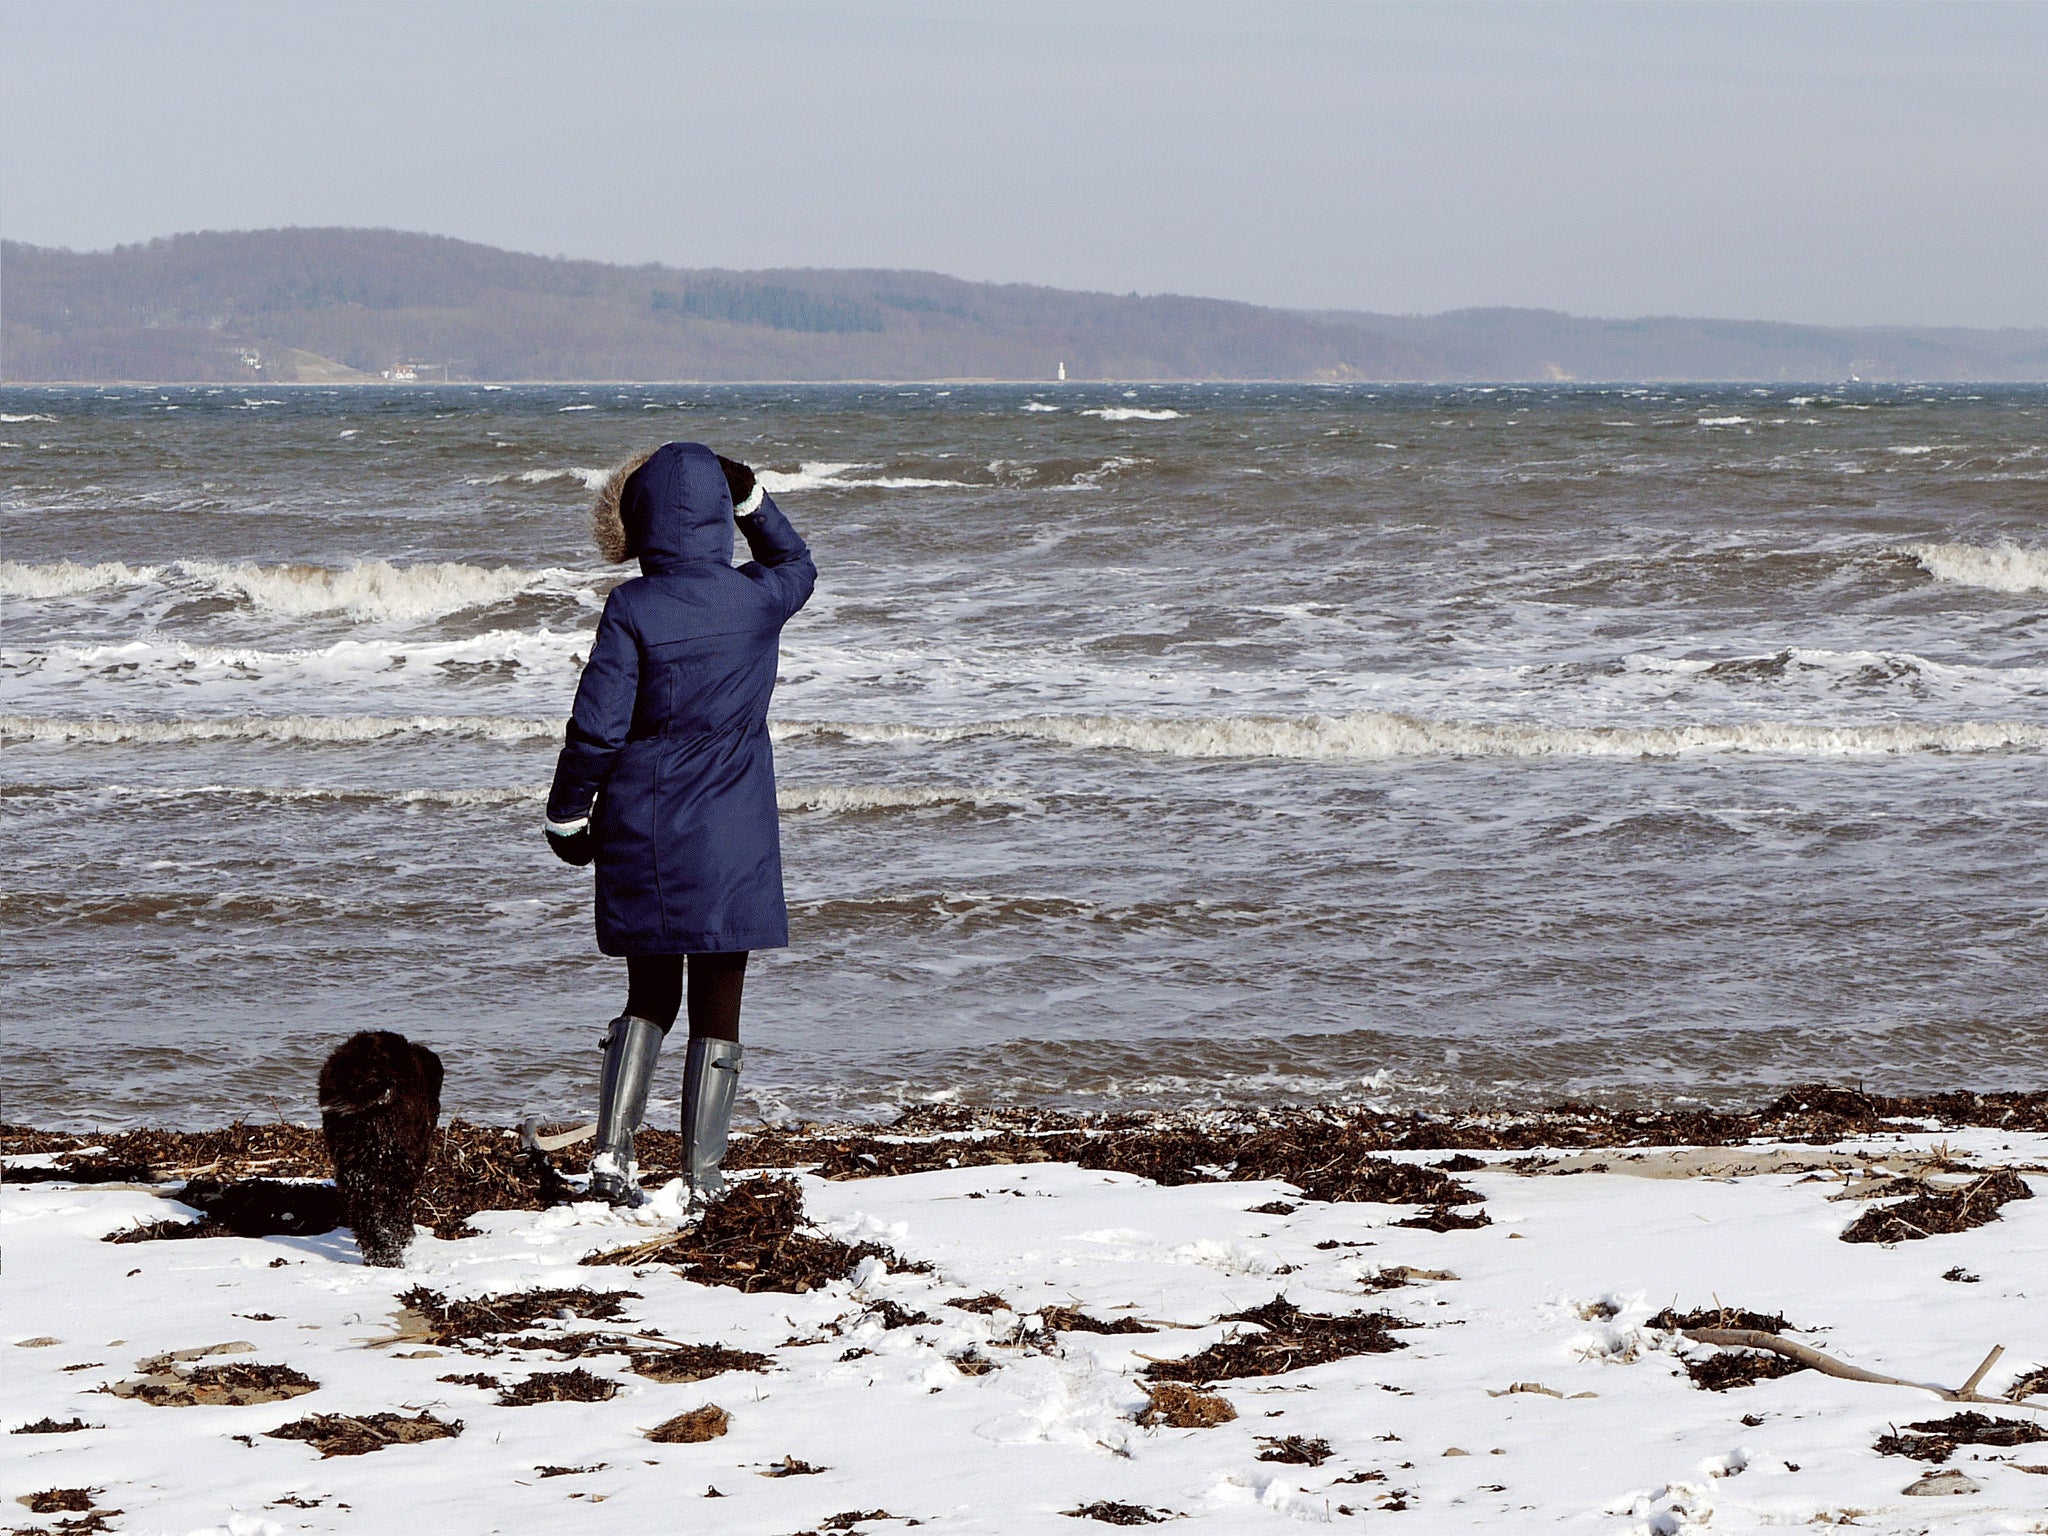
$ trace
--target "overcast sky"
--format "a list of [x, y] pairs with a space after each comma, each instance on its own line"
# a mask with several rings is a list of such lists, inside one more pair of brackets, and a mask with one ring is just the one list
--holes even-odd
[[2048, 324], [2048, 4], [1750, 5], [1033, 4], [347, 3], [0, 3], [0, 227], [9, 238], [86, 249], [192, 229], [341, 224], [428, 230], [533, 252], [682, 265], [918, 267], [974, 278], [1401, 312], [1518, 304], [1602, 315], [1674, 313], [1833, 323]]

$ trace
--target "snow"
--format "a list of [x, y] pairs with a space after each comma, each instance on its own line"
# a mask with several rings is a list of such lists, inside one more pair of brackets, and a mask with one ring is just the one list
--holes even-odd
[[[1883, 1373], [1958, 1386], [1994, 1343], [2008, 1348], [1981, 1388], [1994, 1393], [2048, 1356], [2048, 1199], [2010, 1202], [1989, 1226], [1887, 1249], [1835, 1240], [1862, 1204], [1837, 1200], [1848, 1149], [1894, 1156], [1936, 1147], [1985, 1167], [2043, 1168], [2048, 1135], [1954, 1131], [1876, 1138], [1829, 1149], [1577, 1154], [1530, 1175], [1499, 1154], [1462, 1180], [1484, 1193], [1492, 1226], [1444, 1233], [1391, 1226], [1411, 1208], [1303, 1202], [1287, 1216], [1246, 1209], [1295, 1195], [1282, 1183], [1155, 1184], [1048, 1162], [836, 1182], [801, 1175], [807, 1211], [831, 1236], [883, 1242], [930, 1275], [865, 1261], [850, 1279], [805, 1295], [751, 1294], [684, 1281], [670, 1268], [579, 1268], [585, 1253], [644, 1240], [680, 1208], [676, 1185], [632, 1217], [585, 1206], [478, 1216], [484, 1235], [450, 1243], [421, 1233], [402, 1272], [361, 1267], [349, 1235], [105, 1245], [102, 1234], [184, 1209], [137, 1186], [8, 1185], [0, 1213], [8, 1243], [4, 1426], [80, 1415], [93, 1430], [7, 1438], [10, 1492], [93, 1486], [115, 1529], [138, 1533], [693, 1531], [790, 1536], [845, 1512], [890, 1512], [858, 1527], [1082, 1536], [1096, 1526], [1060, 1513], [1100, 1499], [1147, 1506], [1223, 1532], [1283, 1531], [1298, 1523], [1401, 1532], [1567, 1530], [1653, 1536], [1846, 1523], [1866, 1532], [2048, 1531], [2048, 1475], [2048, 1446], [1960, 1447], [1951, 1462], [1983, 1491], [1933, 1499], [1902, 1493], [1932, 1467], [1871, 1450], [1888, 1427], [1957, 1411], [1930, 1393], [1801, 1373], [1718, 1394], [1692, 1387], [1677, 1357], [1698, 1347], [1646, 1324], [1666, 1304], [1782, 1311], [1822, 1350]], [[621, 1356], [469, 1355], [399, 1336], [397, 1295], [417, 1283], [456, 1297], [553, 1285], [636, 1291], [623, 1322], [558, 1323], [764, 1351], [776, 1369], [669, 1386], [629, 1374]], [[1403, 1349], [1220, 1386], [1239, 1418], [1201, 1431], [1139, 1428], [1144, 1363], [1192, 1354], [1232, 1332], [1219, 1318], [1282, 1294], [1312, 1312], [1389, 1311], [1406, 1320]], [[224, 1358], [289, 1364], [322, 1384], [303, 1398], [246, 1407], [157, 1407], [96, 1392], [160, 1351], [234, 1342], [255, 1346]], [[424, 1410], [465, 1424], [462, 1436], [336, 1459], [262, 1433], [309, 1414]], [[1053, 1303], [1160, 1325], [1149, 1334], [1060, 1333], [1057, 1352], [1005, 1346], [1019, 1319], [945, 1305], [990, 1291], [1027, 1313]], [[511, 1381], [573, 1363], [620, 1381], [613, 1400], [499, 1408], [491, 1391], [437, 1379], [479, 1369]], [[640, 1431], [709, 1402], [731, 1412], [730, 1433], [703, 1444], [654, 1444]], [[1259, 1460], [1259, 1436], [1325, 1438], [1335, 1453], [1321, 1467]], [[937, 1320], [888, 1330], [871, 1306], [886, 1299]], [[1374, 1292], [1364, 1283], [1396, 1265], [1445, 1274]], [[822, 1469], [813, 1475], [762, 1476], [788, 1456]], [[998, 1363], [980, 1376], [950, 1363], [971, 1350]], [[2048, 1421], [2040, 1399], [1991, 1413]], [[540, 1478], [543, 1465], [596, 1469]]]

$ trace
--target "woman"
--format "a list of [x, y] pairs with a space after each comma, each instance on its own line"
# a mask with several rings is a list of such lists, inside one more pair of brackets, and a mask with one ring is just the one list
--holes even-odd
[[[599, 551], [613, 563], [637, 556], [642, 573], [610, 593], [582, 675], [547, 807], [547, 840], [566, 863], [596, 863], [596, 926], [601, 951], [627, 958], [629, 998], [607, 1033], [589, 1194], [617, 1206], [641, 1204], [632, 1146], [661, 1044], [687, 998], [689, 1030], [682, 1107], [685, 1170], [694, 1207], [717, 1197], [740, 1064], [738, 1018], [748, 953], [788, 944], [771, 744], [764, 720], [776, 678], [780, 629], [810, 597], [817, 576], [808, 548], [745, 467], [695, 443], [671, 443], [615, 469], [600, 490], [592, 518]], [[755, 559], [733, 566], [735, 520]]]

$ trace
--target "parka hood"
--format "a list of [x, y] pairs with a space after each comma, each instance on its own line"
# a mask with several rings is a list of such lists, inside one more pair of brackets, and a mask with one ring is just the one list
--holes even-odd
[[645, 574], [657, 574], [697, 560], [731, 564], [734, 548], [734, 510], [726, 478], [712, 450], [699, 443], [673, 442], [617, 466], [600, 486], [593, 510], [593, 529], [599, 552], [613, 564], [637, 556]]

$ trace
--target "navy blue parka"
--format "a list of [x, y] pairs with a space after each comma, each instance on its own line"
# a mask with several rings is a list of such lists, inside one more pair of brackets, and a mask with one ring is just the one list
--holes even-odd
[[668, 443], [631, 472], [616, 496], [625, 556], [637, 555], [643, 574], [611, 592], [583, 671], [548, 802], [547, 820], [561, 826], [589, 815], [595, 848], [596, 925], [600, 949], [610, 955], [671, 955], [781, 947], [788, 943], [772, 752], [765, 719], [777, 674], [779, 631], [813, 592], [817, 573], [806, 545], [770, 498], [738, 522], [754, 559], [734, 567], [734, 504], [717, 457], [700, 443]]

